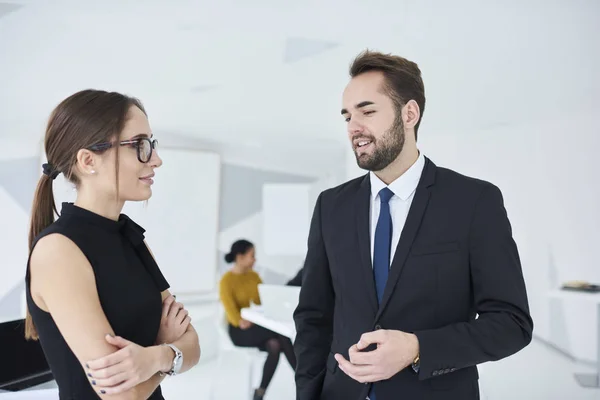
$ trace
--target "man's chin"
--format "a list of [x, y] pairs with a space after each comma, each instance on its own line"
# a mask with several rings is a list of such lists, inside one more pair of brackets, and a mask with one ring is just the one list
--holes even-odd
[[371, 164], [367, 163], [360, 163], [360, 162], [357, 164], [359, 168], [370, 172], [377, 172], [379, 169], [374, 168]]
[[369, 170], [370, 163], [366, 156], [365, 155], [359, 156], [355, 154], [357, 165], [360, 168], [364, 170]]
[[373, 160], [371, 156], [367, 154], [364, 154], [358, 155], [355, 153], [356, 160], [358, 167], [364, 170], [370, 171], [374, 171], [373, 167], [375, 167]]
[[358, 167], [364, 170], [371, 172], [378, 172], [384, 170], [389, 164], [385, 165], [381, 165], [381, 163], [376, 163], [371, 160], [362, 159], [357, 159], [357, 163]]

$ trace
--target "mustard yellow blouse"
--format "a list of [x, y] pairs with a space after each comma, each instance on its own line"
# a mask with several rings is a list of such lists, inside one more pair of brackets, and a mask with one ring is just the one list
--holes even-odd
[[224, 307], [228, 322], [235, 327], [239, 327], [239, 323], [241, 318], [241, 309], [246, 308], [250, 306], [250, 301], [257, 305], [261, 305], [258, 290], [258, 284], [262, 283], [260, 276], [253, 270], [242, 274], [237, 274], [230, 271], [224, 274], [220, 282], [219, 292], [221, 301]]

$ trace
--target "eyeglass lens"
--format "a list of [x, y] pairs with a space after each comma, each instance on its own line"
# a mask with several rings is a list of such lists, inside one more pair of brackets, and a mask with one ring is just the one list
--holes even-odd
[[150, 159], [152, 155], [153, 148], [156, 148], [157, 144], [157, 140], [145, 139], [141, 139], [138, 148], [140, 161], [144, 162], [148, 162]]

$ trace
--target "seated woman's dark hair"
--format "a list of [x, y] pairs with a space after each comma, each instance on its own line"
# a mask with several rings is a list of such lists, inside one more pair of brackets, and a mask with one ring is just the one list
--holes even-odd
[[249, 241], [244, 239], [240, 239], [232, 244], [231, 249], [229, 253], [225, 255], [225, 260], [227, 263], [231, 263], [235, 261], [236, 257], [241, 254], [245, 254], [255, 246]]

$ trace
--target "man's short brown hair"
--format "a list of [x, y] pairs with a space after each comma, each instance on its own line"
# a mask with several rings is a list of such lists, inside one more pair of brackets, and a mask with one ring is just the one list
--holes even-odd
[[385, 79], [384, 91], [394, 102], [398, 116], [402, 108], [408, 101], [413, 100], [418, 104], [420, 111], [420, 116], [419, 120], [415, 126], [415, 141], [417, 137], [417, 132], [421, 122], [425, 107], [425, 99], [424, 86], [420, 70], [417, 64], [402, 57], [384, 53], [367, 50], [358, 55], [352, 63], [349, 71], [352, 78], [369, 71], [381, 71]]

